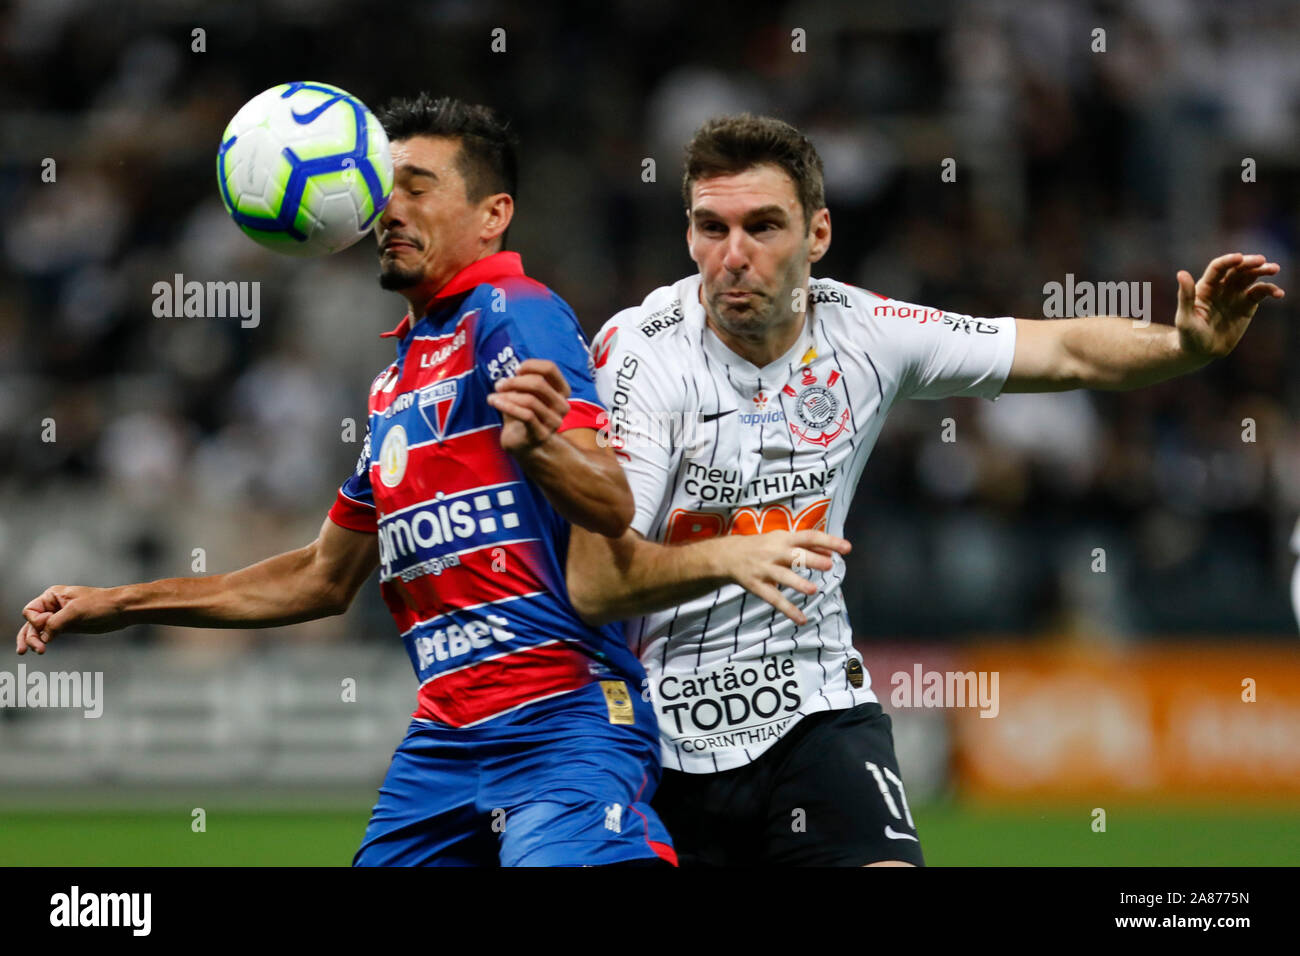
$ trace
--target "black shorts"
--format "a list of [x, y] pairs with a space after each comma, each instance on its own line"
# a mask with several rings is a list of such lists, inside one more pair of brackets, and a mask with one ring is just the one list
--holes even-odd
[[749, 765], [723, 772], [692, 774], [666, 769], [653, 805], [671, 834], [681, 866], [858, 866], [890, 859], [925, 865], [894, 754], [891, 719], [876, 702], [849, 709], [818, 713], [802, 718], [783, 738]]

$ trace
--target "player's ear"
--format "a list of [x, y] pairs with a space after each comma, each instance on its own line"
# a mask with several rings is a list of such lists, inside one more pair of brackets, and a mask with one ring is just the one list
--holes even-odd
[[483, 216], [483, 225], [481, 233], [481, 238], [490, 243], [504, 233], [509, 226], [513, 217], [514, 207], [513, 197], [507, 193], [497, 193], [484, 198], [481, 204]]
[[810, 263], [819, 261], [828, 251], [831, 239], [831, 227], [829, 211], [825, 206], [813, 214], [809, 232], [810, 236], [809, 259]]

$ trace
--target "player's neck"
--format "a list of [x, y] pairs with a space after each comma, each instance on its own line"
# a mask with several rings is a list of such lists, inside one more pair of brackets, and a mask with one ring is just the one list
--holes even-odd
[[753, 337], [747, 337], [735, 335], [722, 328], [706, 310], [706, 321], [709, 328], [725, 346], [757, 368], [765, 367], [789, 351], [802, 333], [804, 326], [804, 312], [792, 312], [778, 324]]
[[430, 311], [441, 292], [462, 272], [473, 264], [498, 252], [501, 248], [482, 246], [474, 258], [449, 265], [430, 278], [402, 291], [402, 295], [408, 302], [413, 321], [418, 321]]
[[413, 322], [417, 322], [427, 314], [435, 296], [435, 291], [422, 292], [416, 293], [411, 293], [404, 295], [408, 303], [409, 312]]

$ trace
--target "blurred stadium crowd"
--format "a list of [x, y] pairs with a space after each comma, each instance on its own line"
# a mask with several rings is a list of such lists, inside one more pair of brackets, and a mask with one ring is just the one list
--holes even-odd
[[[531, 273], [571, 302], [590, 335], [614, 312], [689, 272], [679, 191], [681, 145], [705, 117], [743, 109], [774, 113], [807, 130], [823, 154], [835, 237], [830, 254], [814, 271], [902, 299], [975, 315], [1041, 316], [1048, 281], [1150, 281], [1154, 321], [1172, 321], [1177, 268], [1199, 273], [1215, 253], [1260, 250], [1281, 263], [1286, 301], [1266, 304], [1236, 354], [1199, 374], [1133, 393], [1080, 393], [908, 403], [896, 408], [865, 473], [846, 533], [855, 543], [844, 593], [860, 637], [944, 638], [982, 632], [1124, 640], [1162, 634], [1291, 633], [1289, 536], [1300, 507], [1300, 444], [1294, 362], [1300, 118], [1300, 6], [1287, 2], [947, 3], [913, 0], [716, 7], [680, 1], [513, 5], [462, 0], [378, 7], [348, 0], [220, 5], [162, 1], [110, 7], [84, 0], [18, 0], [0, 13], [3, 271], [0, 283], [0, 597], [16, 622], [20, 605], [50, 583], [108, 584], [237, 567], [310, 541], [360, 448], [366, 385], [393, 353], [378, 333], [397, 325], [405, 303], [378, 288], [370, 243], [320, 262], [275, 257], [244, 238], [222, 212], [213, 162], [224, 123], [254, 93], [287, 79], [324, 79], [374, 105], [424, 88], [494, 105], [514, 117], [523, 142], [521, 195], [511, 243]], [[261, 281], [261, 323], [243, 329], [238, 319], [155, 317], [152, 287], [180, 273], [187, 279]], [[292, 639], [391, 640], [392, 623], [371, 587], [348, 616], [287, 631]], [[941, 442], [941, 419], [955, 419], [957, 442]], [[494, 27], [505, 28], [506, 53], [489, 50]], [[792, 29], [806, 30], [807, 52], [791, 51]], [[941, 181], [941, 162], [956, 159], [957, 182]], [[1243, 159], [1257, 162], [1257, 182], [1242, 182]], [[56, 160], [57, 181], [41, 181], [44, 159]], [[1105, 28], [1106, 52], [1093, 52], [1095, 27]]]

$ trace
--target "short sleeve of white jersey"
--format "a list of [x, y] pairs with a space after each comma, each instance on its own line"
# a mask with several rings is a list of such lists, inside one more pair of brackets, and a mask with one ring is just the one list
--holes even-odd
[[974, 396], [993, 399], [1000, 393], [1010, 372], [1015, 349], [1016, 330], [1014, 317], [979, 318], [889, 299], [873, 308], [876, 317], [889, 323], [887, 339], [898, 348], [902, 363], [899, 398], [936, 399], [952, 396]]
[[608, 412], [607, 422], [601, 426], [599, 435], [613, 447], [634, 495], [635, 513], [631, 527], [647, 538], [664, 500], [670, 497], [669, 484], [674, 463], [677, 428], [673, 424], [682, 420], [684, 383], [670, 377], [663, 361], [650, 361], [637, 349], [639, 310], [629, 308], [613, 316], [595, 337], [592, 352], [597, 393]]

